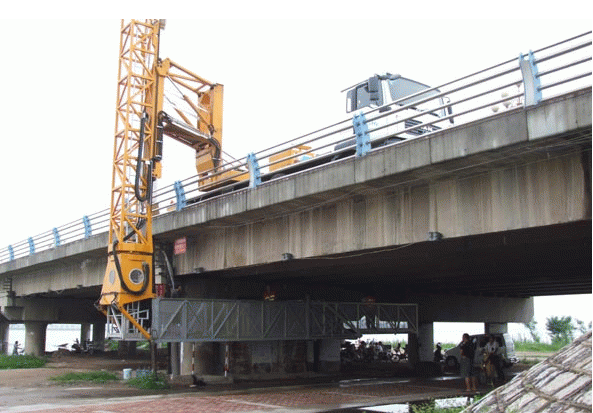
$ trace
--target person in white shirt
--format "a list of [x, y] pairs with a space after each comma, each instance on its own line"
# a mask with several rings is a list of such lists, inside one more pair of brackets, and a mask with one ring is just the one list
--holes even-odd
[[501, 377], [500, 370], [500, 359], [499, 355], [500, 351], [500, 347], [498, 341], [491, 335], [488, 336], [488, 341], [484, 348], [485, 353], [487, 357], [486, 358], [485, 362], [491, 361], [490, 362], [494, 366], [496, 374], [495, 378]]
[[499, 345], [499, 344], [494, 338], [491, 334], [489, 337], [488, 335], [488, 341], [485, 347], [485, 350], [488, 355], [498, 355]]

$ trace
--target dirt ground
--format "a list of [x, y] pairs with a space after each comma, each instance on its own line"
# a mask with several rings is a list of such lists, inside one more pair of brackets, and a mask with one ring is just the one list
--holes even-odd
[[[263, 381], [243, 381], [233, 377], [230, 381], [219, 376], [205, 377], [208, 386], [190, 389], [191, 380], [188, 376], [174, 381], [170, 390], [143, 390], [130, 386], [124, 381], [109, 382], [104, 384], [80, 382], [60, 384], [49, 379], [69, 372], [79, 372], [103, 370], [112, 372], [122, 377], [124, 368], [139, 369], [149, 368], [150, 356], [141, 352], [133, 357], [122, 357], [115, 352], [97, 355], [66, 353], [53, 353], [44, 368], [7, 370], [0, 370], [0, 413], [11, 413], [29, 411], [56, 413], [102, 411], [127, 413], [151, 411], [218, 412], [257, 410], [308, 412], [317, 411], [312, 406], [327, 408], [342, 408], [344, 403], [368, 405], [379, 405], [440, 398], [467, 396], [461, 389], [463, 385], [462, 379], [450, 373], [434, 378], [411, 378], [408, 363], [396, 363], [390, 366], [369, 365], [357, 371], [342, 371], [339, 377], [312, 377], [302, 380], [261, 378]], [[529, 366], [516, 364], [512, 371], [517, 372]], [[492, 389], [483, 387], [475, 394], [484, 394]], [[158, 369], [165, 370], [166, 366], [161, 358]], [[205, 407], [210, 402], [210, 409]]]
[[[121, 378], [123, 374], [123, 369], [130, 368], [134, 370], [141, 369], [150, 369], [150, 356], [148, 352], [139, 351], [136, 355], [129, 357], [123, 357], [114, 352], [99, 353], [95, 355], [65, 352], [55, 352], [48, 356], [49, 361], [44, 368], [9, 370], [0, 370], [0, 386], [9, 386], [15, 388], [30, 388], [57, 385], [50, 378], [70, 372], [105, 371], [113, 372]], [[161, 355], [158, 359], [158, 370], [166, 370], [166, 359]], [[527, 369], [529, 365], [518, 364], [513, 367], [512, 371], [518, 372]], [[409, 368], [402, 365], [400, 373], [396, 376], [410, 376]], [[358, 374], [343, 368], [343, 376], [349, 376]], [[394, 376], [394, 369], [391, 367], [384, 372]], [[543, 358], [544, 354], [533, 354], [533, 359]], [[376, 374], [381, 371], [375, 366], [369, 369]], [[365, 377], [365, 368], [358, 372]]]
[[55, 352], [48, 356], [49, 362], [42, 368], [28, 369], [0, 370], [0, 386], [8, 386], [16, 388], [29, 388], [56, 385], [50, 378], [70, 372], [105, 371], [112, 372], [122, 377], [124, 368], [138, 369], [150, 369], [150, 356], [142, 354], [131, 357], [125, 358], [118, 356], [116, 352], [112, 352], [92, 355], [88, 354], [81, 354], [66, 352]]

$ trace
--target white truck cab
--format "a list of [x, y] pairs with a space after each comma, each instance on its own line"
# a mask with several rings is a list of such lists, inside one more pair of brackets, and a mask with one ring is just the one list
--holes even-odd
[[[365, 114], [375, 109], [381, 108], [366, 118], [371, 141], [391, 138], [388, 143], [413, 138], [443, 128], [448, 122], [442, 121], [437, 124], [430, 124], [414, 128], [414, 126], [432, 122], [451, 113], [450, 106], [445, 107], [449, 99], [441, 97], [425, 102], [421, 101], [441, 93], [438, 89], [432, 89], [426, 85], [404, 77], [387, 73], [382, 75], [375, 75], [364, 81], [344, 90], [347, 91], [346, 100], [346, 109], [347, 113], [358, 111]], [[395, 112], [379, 119], [370, 120], [387, 112]], [[395, 111], [399, 107], [410, 105], [411, 106], [403, 110]], [[406, 121], [387, 126], [401, 119]], [[372, 130], [380, 127], [384, 127], [374, 132]], [[416, 95], [407, 99], [404, 98], [411, 95]], [[412, 104], [418, 102], [418, 107]], [[425, 89], [426, 93], [420, 93]]]

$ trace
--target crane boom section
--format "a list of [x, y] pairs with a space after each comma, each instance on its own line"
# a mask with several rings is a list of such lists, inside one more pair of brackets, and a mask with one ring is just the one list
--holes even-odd
[[152, 282], [152, 257], [153, 251], [152, 228], [152, 182], [160, 173], [160, 156], [157, 152], [157, 141], [156, 125], [159, 108], [157, 99], [158, 79], [156, 68], [158, 60], [160, 21], [155, 19], [142, 21], [133, 20], [121, 25], [116, 110], [108, 254], [108, 263], [99, 304], [105, 313], [105, 305], [123, 308], [126, 304], [154, 297]]
[[[159, 85], [161, 91], [158, 96], [163, 96], [162, 111], [159, 115], [163, 123], [163, 132], [168, 136], [196, 150], [196, 166], [198, 173], [204, 173], [220, 165], [221, 156], [222, 136], [223, 85], [210, 82], [169, 59], [165, 59], [158, 64]], [[209, 158], [203, 166], [199, 166], [199, 160], [205, 156]]]

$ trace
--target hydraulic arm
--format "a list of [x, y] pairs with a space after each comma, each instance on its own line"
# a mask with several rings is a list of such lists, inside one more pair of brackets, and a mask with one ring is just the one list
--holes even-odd
[[167, 135], [195, 149], [198, 171], [207, 172], [217, 167], [220, 161], [222, 134], [222, 108], [223, 86], [209, 82], [167, 59], [159, 59], [160, 30], [164, 28], [164, 20], [153, 19], [141, 21], [134, 20], [121, 23], [111, 200], [108, 253], [108, 261], [98, 307], [107, 317], [108, 324], [113, 324], [121, 333], [121, 324], [124, 319], [147, 339], [151, 339], [149, 331], [151, 299], [155, 298], [154, 253], [152, 230], [152, 204], [153, 182], [161, 176], [163, 136]]

